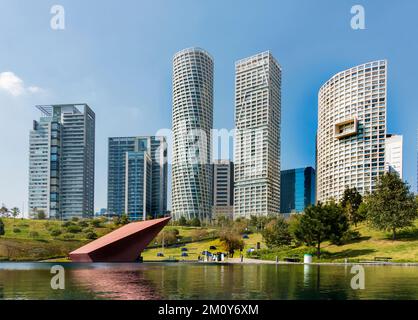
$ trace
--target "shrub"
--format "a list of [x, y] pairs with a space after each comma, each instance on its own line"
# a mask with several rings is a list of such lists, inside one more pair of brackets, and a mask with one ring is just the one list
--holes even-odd
[[67, 227], [74, 225], [75, 224], [70, 221], [66, 221], [61, 225], [66, 228]]
[[101, 226], [101, 222], [102, 224], [101, 220], [97, 219], [95, 219], [91, 221], [91, 225], [95, 228], [100, 228]]
[[78, 222], [78, 226], [80, 226], [82, 228], [88, 227], [88, 225], [89, 225], [87, 221], [83, 220], [82, 220]]
[[68, 227], [67, 228], [67, 232], [75, 234], [78, 233], [79, 233], [83, 230], [78, 226], [76, 225], [72, 225]]
[[98, 236], [97, 235], [95, 232], [89, 232], [88, 234], [87, 232], [86, 238], [90, 240], [94, 240], [97, 239]]
[[83, 228], [83, 233], [88, 234], [86, 233], [94, 232], [94, 229], [92, 228], [85, 228], [84, 230]]
[[79, 218], [78, 217], [74, 217], [70, 220], [73, 222], [78, 222], [79, 220]]
[[22, 231], [18, 228], [16, 226], [13, 230], [14, 233], [19, 233]]
[[50, 231], [50, 235], [53, 237], [57, 237], [61, 235], [62, 233], [62, 231], [58, 229], [54, 229]]
[[63, 238], [66, 240], [71, 240], [75, 238], [76, 237], [72, 234], [67, 234], [69, 233], [65, 234], [64, 233]]

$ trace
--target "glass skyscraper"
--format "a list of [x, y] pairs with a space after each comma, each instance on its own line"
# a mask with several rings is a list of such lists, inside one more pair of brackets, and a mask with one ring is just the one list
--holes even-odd
[[283, 214], [287, 214], [297, 212], [302, 212], [310, 205], [315, 204], [315, 170], [311, 167], [293, 169], [281, 171], [281, 203], [280, 212]]
[[136, 137], [115, 137], [109, 138], [108, 159], [108, 213], [115, 215], [127, 214], [131, 220], [145, 220], [148, 214], [154, 217], [165, 215], [167, 210], [167, 146], [165, 137], [145, 136], [140, 136]]
[[94, 173], [95, 151], [95, 114], [86, 104], [76, 105], [62, 105], [36, 106], [43, 114], [39, 121], [33, 121], [33, 128], [30, 133], [29, 168], [29, 213], [33, 218], [42, 210], [48, 218], [67, 219], [74, 217], [89, 218], [94, 215]]

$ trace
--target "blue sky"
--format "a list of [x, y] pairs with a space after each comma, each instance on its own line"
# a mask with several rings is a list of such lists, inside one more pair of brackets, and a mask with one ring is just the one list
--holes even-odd
[[[270, 49], [283, 68], [282, 105], [282, 169], [313, 165], [315, 160], [315, 137], [317, 121], [317, 96], [320, 86], [335, 73], [370, 60], [389, 59], [388, 131], [404, 135], [404, 174], [409, 183], [416, 189], [416, 163], [418, 107], [415, 95], [418, 89], [418, 22], [416, 18], [418, 2], [411, 0], [394, 1], [304, 0], [269, 1], [265, 0], [168, 0], [162, 1], [36, 0], [1, 0], [0, 5], [0, 112], [1, 125], [0, 142], [0, 202], [10, 206], [27, 206], [28, 136], [32, 121], [40, 116], [33, 106], [39, 104], [72, 103], [87, 102], [96, 113], [96, 208], [106, 207], [107, 137], [112, 136], [153, 135], [161, 128], [171, 128], [171, 60], [174, 53], [186, 47], [199, 46], [210, 52], [215, 59], [215, 86], [214, 127], [232, 129], [234, 125], [234, 61]], [[50, 9], [55, 4], [63, 5], [66, 13], [66, 30], [57, 31], [50, 28]], [[364, 5], [366, 15], [366, 30], [354, 30], [350, 28], [351, 7], [356, 4]]]

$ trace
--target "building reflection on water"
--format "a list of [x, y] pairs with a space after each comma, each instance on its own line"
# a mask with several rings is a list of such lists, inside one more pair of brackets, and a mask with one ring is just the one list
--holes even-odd
[[71, 280], [76, 285], [95, 294], [98, 299], [127, 300], [159, 300], [163, 298], [159, 293], [153, 282], [146, 279], [143, 271], [139, 270], [123, 270], [101, 269], [74, 269], [69, 271], [69, 276]]

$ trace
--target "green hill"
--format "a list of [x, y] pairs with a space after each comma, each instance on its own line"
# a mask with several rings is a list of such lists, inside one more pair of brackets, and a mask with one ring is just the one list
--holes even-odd
[[[36, 261], [57, 258], [66, 258], [71, 251], [89, 242], [89, 233], [93, 232], [99, 237], [115, 229], [113, 222], [97, 221], [89, 221], [65, 223], [54, 221], [24, 220], [18, 219], [2, 219], [5, 224], [6, 235], [0, 237], [0, 260], [23, 261]], [[354, 229], [360, 233], [360, 237], [340, 246], [324, 243], [322, 247], [323, 253], [321, 261], [342, 262], [346, 258], [354, 260], [372, 260], [376, 257], [390, 257], [396, 262], [418, 262], [418, 220], [414, 227], [406, 229], [398, 234], [398, 240], [392, 242], [390, 234], [373, 230], [363, 224]], [[150, 248], [143, 252], [144, 261], [154, 261], [171, 259], [196, 261], [199, 255], [205, 250], [216, 251], [224, 251], [222, 244], [216, 236], [216, 228], [183, 227], [177, 226], [168, 226], [163, 230], [167, 231], [175, 229], [178, 231], [179, 244], [187, 249], [188, 256], [183, 258], [180, 246], [166, 245], [162, 248], [161, 242], [157, 243], [158, 238], [150, 244]], [[304, 247], [267, 250], [260, 233], [249, 234], [249, 238], [244, 240], [245, 244], [244, 253], [250, 248], [256, 248], [259, 241], [261, 245], [261, 251], [254, 254], [255, 258], [266, 260], [275, 260], [277, 255], [280, 259], [296, 254], [302, 257], [304, 253], [310, 252], [314, 249]], [[196, 235], [201, 230], [205, 236], [198, 239]], [[158, 257], [157, 253], [163, 253], [164, 257]], [[212, 245], [217, 249], [209, 250]], [[60, 231], [54, 233], [54, 229]]]

